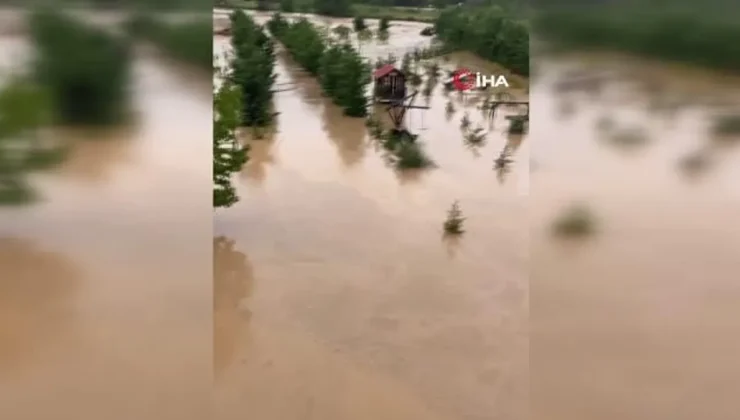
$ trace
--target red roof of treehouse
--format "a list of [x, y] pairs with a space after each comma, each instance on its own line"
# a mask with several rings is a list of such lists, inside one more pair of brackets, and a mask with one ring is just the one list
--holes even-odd
[[397, 70], [392, 64], [387, 64], [377, 69], [373, 72], [373, 78], [376, 79], [383, 77], [394, 71], [398, 71]]

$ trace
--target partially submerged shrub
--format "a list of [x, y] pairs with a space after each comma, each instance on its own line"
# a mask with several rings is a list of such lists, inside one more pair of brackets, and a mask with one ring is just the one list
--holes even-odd
[[714, 135], [725, 140], [732, 138], [735, 140], [740, 140], [740, 114], [731, 114], [727, 115], [723, 115], [717, 118], [716, 119], [713, 124], [712, 131]]
[[634, 147], [646, 144], [648, 140], [648, 136], [644, 130], [636, 127], [613, 131], [607, 138], [609, 142], [615, 145], [625, 147]]
[[513, 135], [526, 134], [527, 129], [528, 119], [526, 116], [514, 116], [509, 119], [510, 122], [508, 130], [508, 133]]
[[465, 134], [465, 143], [469, 145], [476, 146], [480, 146], [486, 143], [485, 142], [487, 133], [485, 131], [482, 127], [476, 127], [475, 129]]
[[466, 112], [465, 114], [462, 118], [460, 123], [460, 127], [462, 130], [466, 130], [470, 127], [471, 123], [471, 121], [469, 116]]
[[460, 235], [464, 233], [463, 225], [466, 218], [464, 217], [458, 201], [455, 201], [451, 206], [447, 213], [447, 217], [443, 224], [443, 228], [445, 233], [449, 235]]
[[595, 227], [596, 221], [591, 211], [583, 205], [574, 205], [566, 210], [563, 214], [556, 219], [552, 227], [553, 234], [564, 237], [581, 237], [588, 236], [595, 233]]

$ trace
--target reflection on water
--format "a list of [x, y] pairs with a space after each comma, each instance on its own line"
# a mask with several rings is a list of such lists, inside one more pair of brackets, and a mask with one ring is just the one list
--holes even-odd
[[[0, 418], [20, 420], [55, 418], [157, 419], [202, 420], [210, 415], [212, 304], [208, 297], [212, 290], [211, 255], [211, 176], [211, 152], [211, 90], [208, 84], [187, 78], [151, 53], [137, 56], [134, 64], [133, 101], [138, 117], [136, 128], [112, 131], [51, 130], [51, 135], [63, 139], [72, 147], [65, 163], [31, 179], [44, 200], [26, 208], [0, 209], [0, 237], [18, 239], [0, 242]], [[28, 57], [29, 45], [21, 36], [13, 41], [14, 49], [0, 48], [0, 62], [13, 61], [16, 53]], [[51, 254], [52, 250], [64, 250], [64, 258]]]
[[245, 300], [251, 293], [254, 281], [252, 268], [246, 255], [236, 250], [234, 241], [224, 237], [214, 238], [213, 252], [214, 310], [214, 370], [217, 378], [230, 364], [234, 363], [238, 347], [238, 340], [244, 333], [249, 321], [250, 314], [248, 310], [242, 306]]
[[[399, 172], [389, 166], [370, 140], [362, 119], [343, 119], [338, 108], [324, 98], [316, 81], [278, 51], [277, 84], [296, 87], [275, 94], [275, 108], [279, 113], [277, 133], [266, 145], [263, 140], [246, 139], [252, 148], [245, 175], [266, 167], [259, 184], [238, 177], [237, 187], [242, 200], [231, 209], [216, 212], [215, 233], [234, 239], [236, 248], [248, 255], [256, 273], [254, 292], [249, 298], [250, 324], [223, 330], [223, 342], [243, 340], [220, 376], [216, 418], [241, 419], [246, 411], [256, 418], [344, 420], [385, 419], [525, 419], [527, 408], [527, 229], [525, 211], [528, 176], [528, 141], [513, 147], [510, 178], [499, 185], [492, 163], [508, 143], [506, 117], [517, 110], [500, 110], [477, 159], [471, 155], [458, 124], [464, 112], [469, 112], [473, 125], [489, 126], [473, 95], [446, 94], [439, 86], [429, 98], [430, 110], [410, 110], [406, 118], [408, 129], [417, 135], [437, 167], [424, 171]], [[402, 22], [392, 24], [389, 44], [364, 43], [363, 51], [370, 55], [402, 54], [409, 49], [425, 45], [429, 40], [418, 35], [425, 24]], [[443, 238], [442, 225], [451, 203], [458, 200], [466, 217], [466, 235], [458, 240]], [[441, 64], [451, 67], [459, 62], [472, 69], [485, 64], [462, 53]], [[445, 107], [448, 97], [456, 102], [456, 116], [447, 122]], [[228, 39], [215, 37], [215, 49], [227, 49]], [[386, 110], [380, 107], [380, 118], [387, 122]], [[269, 165], [265, 165], [265, 150], [269, 150]], [[348, 24], [348, 19], [331, 20]]]
[[[713, 142], [709, 131], [715, 113], [713, 103], [730, 101], [740, 90], [740, 82], [708, 73], [698, 73], [621, 57], [566, 57], [541, 64], [541, 79], [533, 88], [533, 157], [539, 164], [533, 175], [530, 208], [532, 228], [532, 385], [534, 418], [551, 420], [594, 419], [680, 420], [705, 419], [727, 420], [737, 418], [740, 375], [736, 359], [740, 351], [740, 286], [737, 281], [740, 264], [736, 256], [740, 241], [740, 226], [735, 222], [740, 206], [740, 148], [711, 150], [711, 163], [700, 180], [688, 183], [682, 169], [687, 154], [706, 149]], [[550, 225], [571, 203], [584, 201], [595, 215], [597, 233], [588, 241], [564, 242], [550, 236]], [[613, 70], [596, 97], [578, 85], [566, 93], [554, 93], [553, 86], [573, 67]], [[650, 101], [658, 99], [680, 105], [668, 114], [649, 111]], [[575, 113], [566, 120], [558, 116], [557, 105], [564, 96], [574, 103]]]

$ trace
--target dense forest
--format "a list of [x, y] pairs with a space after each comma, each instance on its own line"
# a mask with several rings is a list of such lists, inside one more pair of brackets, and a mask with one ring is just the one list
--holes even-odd
[[438, 37], [450, 46], [471, 51], [484, 58], [498, 63], [519, 75], [529, 76], [529, 29], [525, 24], [512, 17], [505, 9], [495, 6], [479, 6], [474, 7], [446, 8], [440, 15], [435, 24], [435, 29]]

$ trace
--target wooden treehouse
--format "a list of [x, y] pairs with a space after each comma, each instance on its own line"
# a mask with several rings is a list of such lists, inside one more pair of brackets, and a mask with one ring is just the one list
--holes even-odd
[[388, 103], [397, 101], [406, 97], [406, 75], [400, 70], [389, 63], [373, 71], [374, 88], [373, 93], [374, 98], [377, 103]]
[[389, 64], [387, 64], [374, 71], [373, 76], [374, 86], [373, 95], [373, 99], [376, 104], [380, 104], [387, 105], [387, 111], [393, 125], [392, 131], [397, 134], [404, 132], [408, 133], [404, 126], [404, 117], [408, 109], [429, 109], [429, 106], [414, 105], [413, 103], [418, 92], [407, 94], [406, 79], [406, 75], [400, 70]]

